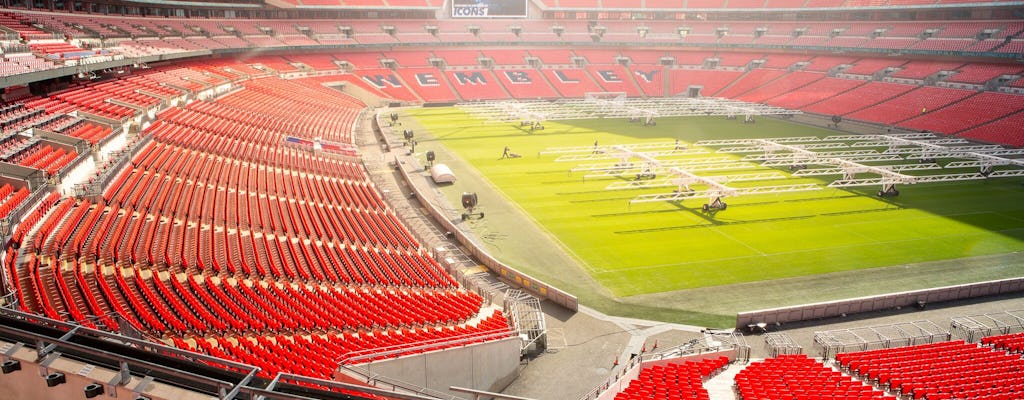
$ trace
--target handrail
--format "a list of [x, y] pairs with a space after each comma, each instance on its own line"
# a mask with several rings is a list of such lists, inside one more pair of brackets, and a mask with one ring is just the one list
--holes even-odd
[[437, 346], [453, 347], [481, 340], [494, 340], [516, 336], [518, 334], [514, 331], [500, 328], [480, 333], [474, 333], [439, 339], [433, 339], [415, 342], [410, 344], [389, 346], [353, 351], [341, 355], [339, 365], [352, 365], [362, 363], [377, 357], [385, 357], [411, 351], [424, 350]]
[[[133, 365], [143, 367], [148, 371], [157, 371], [171, 376], [177, 379], [198, 382], [215, 387], [223, 394], [229, 391], [237, 392], [236, 388], [242, 386], [242, 382], [233, 383], [187, 371], [177, 369], [115, 353], [108, 352], [85, 345], [73, 342], [68, 338], [57, 338], [4, 325], [0, 325], [0, 332], [18, 336], [33, 338], [39, 343], [45, 343], [49, 345], [45, 348], [36, 350], [51, 352], [58, 349], [72, 350], [100, 359], [106, 358], [115, 360], [122, 364]], [[69, 324], [39, 316], [19, 312], [7, 309], [0, 309], [0, 313], [13, 318], [22, 319], [28, 322], [44, 322], [55, 327], [65, 328], [69, 331], [74, 330], [83, 335], [88, 335], [133, 344], [138, 348], [152, 348], [164, 353], [169, 353], [185, 357], [185, 351], [154, 343], [144, 342], [78, 325]], [[252, 374], [260, 368], [227, 360], [220, 359], [196, 353], [188, 353], [188, 357], [201, 359], [248, 371]], [[184, 382], [176, 381], [179, 385]]]

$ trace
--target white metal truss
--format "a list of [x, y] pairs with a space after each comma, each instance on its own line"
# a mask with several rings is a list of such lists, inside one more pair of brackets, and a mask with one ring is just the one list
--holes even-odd
[[821, 140], [828, 141], [844, 141], [869, 140], [880, 137], [917, 141], [918, 140], [932, 139], [937, 137], [932, 133], [923, 132], [921, 133], [904, 133], [881, 135], [864, 135], [860, 134], [844, 135], [835, 135], [826, 137]]
[[[769, 160], [762, 162], [762, 166], [776, 167], [802, 165], [821, 163], [821, 160], [815, 160], [811, 158], [803, 157], [780, 157], [775, 159]], [[840, 159], [851, 162], [868, 162], [893, 161], [904, 160], [900, 157], [895, 155], [881, 154], [866, 154], [864, 155], [833, 156], [834, 159]]]
[[596, 151], [606, 153], [617, 148], [624, 148], [636, 151], [657, 150], [665, 150], [669, 149], [678, 150], [684, 150], [689, 148], [684, 142], [667, 142], [656, 142], [598, 146], [574, 146], [556, 147], [548, 148], [539, 152], [538, 155], [562, 154], [583, 153], [593, 153]]
[[[976, 180], [983, 180], [987, 178], [979, 173], [965, 173], [963, 174], [954, 174], [932, 175], [916, 176], [914, 180], [908, 183], [929, 183]], [[906, 183], [908, 182], [900, 182], [885, 178], [864, 178], [860, 179], [838, 179], [827, 186], [836, 188], [843, 187], [850, 187], [884, 185], [899, 183]]]
[[952, 150], [943, 146], [926, 142], [911, 140], [904, 138], [881, 135], [876, 135], [871, 138], [878, 140], [888, 140], [894, 143], [919, 146], [922, 150], [920, 155], [927, 154], [932, 154], [936, 158], [961, 158], [974, 159], [980, 161], [989, 166], [1002, 165], [1012, 165], [1020, 167], [1024, 167], [1024, 160], [1011, 159], [1000, 157], [1002, 155], [1024, 155], [1024, 150], [1020, 149], [992, 149], [976, 151], [962, 151]]
[[[991, 163], [999, 163], [996, 165], [1004, 165], [1014, 163], [1008, 159], [997, 157], [1000, 156], [1007, 156], [1024, 155], [1024, 149], [990, 149], [968, 150], [957, 150], [949, 149], [945, 150], [931, 149], [915, 149], [915, 151], [906, 153], [908, 159], [941, 158], [974, 158]], [[1000, 159], [995, 159], [981, 156], [993, 156]]]
[[[845, 148], [850, 148], [847, 144], [839, 142], [835, 142], [831, 143], [818, 143], [798, 144], [794, 144], [794, 147], [798, 147], [807, 150], [829, 150]], [[724, 147], [719, 149], [718, 152], [727, 153], [754, 153], [763, 152], [764, 148], [760, 146], [737, 146], [735, 147]]]
[[[555, 159], [554, 162], [573, 162], [597, 160], [618, 159], [629, 159], [631, 155], [613, 149], [608, 151], [600, 150], [594, 150], [589, 154], [564, 154]], [[644, 153], [656, 156], [696, 155], [707, 154], [709, 150], [698, 148], [676, 149], [646, 152]]]
[[[680, 186], [683, 182], [677, 178], [664, 179], [614, 182], [606, 186], [605, 190], [643, 189], [661, 187]], [[718, 181], [722, 183], [742, 182], [776, 180], [786, 179], [787, 176], [778, 172], [769, 172], [767, 173], [757, 173], [726, 175], [710, 176], [706, 178]]]
[[565, 99], [554, 102], [542, 101], [488, 101], [458, 104], [458, 107], [470, 114], [491, 121], [535, 120], [539, 118], [546, 120], [559, 120], [607, 118], [659, 117], [682, 116], [788, 115], [802, 114], [801, 112], [762, 104], [745, 102], [729, 99], [672, 97], [670, 98], [628, 98], [620, 100], [591, 99]]
[[[809, 160], [827, 160], [837, 158], [851, 158], [869, 156], [877, 156], [882, 154], [874, 150], [852, 150], [821, 152], [811, 152], [798, 147], [770, 141], [766, 141], [761, 148], [762, 154], [756, 154], [748, 155], [743, 157], [743, 161], [769, 161], [780, 162], [791, 161], [799, 163], [805, 162]], [[780, 146], [788, 146], [788, 148], [777, 148], [780, 150], [787, 150], [791, 152], [787, 153], [777, 154], [771, 151]]]
[[[583, 176], [584, 180], [620, 177], [646, 173], [655, 175], [660, 174], [672, 173], [674, 169], [684, 168], [677, 166], [652, 166], [646, 162], [641, 162], [628, 168], [597, 171]], [[686, 171], [697, 172], [708, 172], [738, 170], [742, 170], [756, 168], [758, 165], [744, 162], [725, 162], [727, 163], [699, 164], [685, 166]]]
[[[711, 157], [695, 159], [685, 159], [667, 160], [663, 161], [662, 165], [668, 167], [690, 167], [698, 165], [715, 164], [720, 164], [736, 162], [734, 158], [722, 156], [723, 157]], [[613, 171], [633, 168], [634, 166], [631, 162], [626, 164], [621, 163], [604, 163], [582, 164], [570, 169], [570, 172], [599, 171]], [[748, 166], [753, 167], [753, 164], [747, 164]]]
[[[880, 165], [878, 168], [886, 169], [897, 172], [927, 170], [938, 170], [944, 167], [934, 163], [918, 163], [915, 164]], [[833, 168], [826, 168], [806, 169], [798, 170], [792, 173], [793, 176], [799, 176], [803, 177], [814, 176], [841, 175], [846, 171], [843, 168], [835, 167]]]
[[1003, 170], [995, 171], [991, 172], [988, 176], [989, 178], [1004, 177], [1017, 177], [1024, 176], [1024, 170], [1019, 169], [1015, 170]]
[[[696, 146], [711, 146], [715, 147], [722, 146], [726, 146], [747, 145], [751, 146], [758, 145], [761, 139], [715, 139], [711, 140], [702, 140], [693, 144]], [[771, 138], [770, 141], [777, 143], [785, 143], [789, 144], [798, 143], [819, 142], [823, 139], [811, 136], [798, 136], [796, 137], [787, 137]]]
[[[631, 204], [642, 203], [679, 201], [691, 198], [705, 197], [709, 198], [722, 197], [721, 193], [715, 190], [705, 190], [701, 191], [685, 191], [669, 193], [640, 195], [630, 201]], [[733, 189], [732, 196], [749, 195], [778, 194], [820, 190], [824, 188], [820, 185], [816, 184], [795, 184], [791, 185], [765, 186]]]

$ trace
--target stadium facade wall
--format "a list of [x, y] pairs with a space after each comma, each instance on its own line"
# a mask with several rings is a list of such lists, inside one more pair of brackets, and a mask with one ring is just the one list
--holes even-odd
[[[404, 385], [420, 387], [447, 394], [451, 386], [456, 386], [488, 391], [499, 392], [509, 385], [518, 375], [520, 348], [521, 341], [517, 336], [501, 340], [481, 343], [467, 346], [411, 355], [354, 367], [343, 367], [338, 374], [346, 373], [352, 376], [351, 371], [357, 372], [362, 377], [354, 376], [363, 382], [367, 382], [366, 377], [387, 376], [388, 382], [381, 382], [377, 387], [388, 388], [390, 382], [400, 382]], [[370, 385], [376, 384], [371, 380]]]
[[872, 296], [786, 307], [741, 312], [737, 314], [736, 329], [745, 330], [759, 323], [764, 323], [769, 325], [820, 319], [876, 311], [892, 309], [899, 307], [924, 306], [931, 303], [959, 300], [1024, 291], [1024, 277], [934, 288], [901, 292]]
[[[36, 348], [18, 347], [13, 343], [0, 341], [0, 353], [4, 354], [2, 360], [16, 360], [21, 362], [21, 369], [0, 375], [0, 398], [7, 399], [34, 400], [67, 399], [83, 399], [85, 386], [92, 384], [101, 384], [105, 393], [95, 398], [107, 398], [134, 399], [141, 395], [152, 400], [169, 400], [173, 399], [190, 400], [212, 400], [216, 398], [134, 376], [125, 384], [119, 384], [120, 380], [119, 372], [68, 358], [56, 356], [37, 360]], [[63, 373], [66, 382], [52, 387], [47, 386], [45, 377], [51, 373]]]

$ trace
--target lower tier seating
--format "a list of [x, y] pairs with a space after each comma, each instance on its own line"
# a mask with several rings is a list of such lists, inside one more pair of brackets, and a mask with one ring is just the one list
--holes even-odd
[[640, 372], [638, 378], [632, 380], [627, 388], [617, 394], [615, 400], [675, 399], [682, 400], [709, 400], [709, 394], [702, 384], [708, 379], [721, 371], [728, 366], [730, 361], [728, 357], [723, 356], [699, 361], [687, 361], [679, 363], [668, 363], [664, 365], [656, 365], [643, 368]]
[[878, 390], [830, 368], [818, 361], [802, 355], [784, 355], [752, 363], [736, 376], [736, 385], [740, 400], [819, 399], [861, 400], [895, 399]]
[[1024, 353], [1024, 332], [1019, 332], [1017, 333], [993, 336], [982, 338], [981, 343], [983, 344], [992, 346], [994, 349], [1005, 350], [1012, 353]]
[[1024, 360], [1017, 354], [1008, 354], [1004, 351], [961, 341], [950, 341], [887, 349], [838, 354], [835, 360], [851, 373], [914, 399], [1019, 399], [1024, 392]]

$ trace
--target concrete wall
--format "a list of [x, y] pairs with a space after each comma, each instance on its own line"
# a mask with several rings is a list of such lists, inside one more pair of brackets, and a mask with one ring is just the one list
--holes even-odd
[[509, 385], [518, 375], [520, 348], [520, 339], [515, 337], [498, 341], [475, 344], [468, 346], [407, 356], [397, 359], [374, 362], [368, 365], [356, 367], [359, 372], [374, 376], [380, 375], [386, 377], [376, 387], [391, 388], [387, 381], [399, 381], [406, 387], [417, 386], [443, 393], [449, 393], [449, 386], [455, 386], [490, 391], [499, 392]]
[[795, 306], [742, 312], [737, 314], [736, 329], [747, 330], [749, 325], [758, 323], [775, 324], [810, 320], [904, 307], [916, 306], [919, 301], [927, 304], [1024, 291], [1024, 278], [1012, 278], [1008, 279], [904, 292]]

